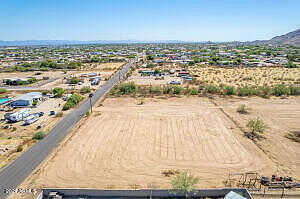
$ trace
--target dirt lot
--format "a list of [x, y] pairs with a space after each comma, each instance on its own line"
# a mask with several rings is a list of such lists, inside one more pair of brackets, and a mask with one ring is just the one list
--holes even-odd
[[35, 174], [25, 181], [21, 187], [39, 188], [44, 187], [71, 187], [94, 188], [122, 188], [147, 187], [150, 183], [157, 188], [169, 188], [169, 178], [164, 176], [161, 172], [171, 169], [189, 169], [202, 179], [198, 186], [202, 188], [211, 187], [224, 187], [223, 182], [227, 177], [229, 171], [234, 172], [257, 171], [269, 175], [276, 171], [275, 165], [254, 143], [244, 136], [242, 132], [213, 104], [207, 98], [191, 97], [185, 98], [153, 99], [146, 99], [144, 105], [137, 105], [139, 100], [132, 98], [107, 98], [102, 106], [95, 108], [93, 114], [78, 130], [74, 130], [71, 138], [59, 148], [57, 153], [50, 157]]
[[141, 76], [138, 72], [134, 72], [134, 74], [128, 78], [126, 82], [134, 82], [138, 85], [165, 85], [172, 81], [182, 81], [182, 78], [178, 77], [177, 77], [174, 75], [166, 75], [163, 80], [158, 80], [154, 79], [157, 77], [153, 76]]
[[[243, 127], [245, 127], [249, 119], [259, 117], [268, 125], [268, 128], [264, 134], [265, 138], [266, 138], [256, 144], [259, 146], [278, 167], [278, 174], [292, 176], [300, 181], [300, 143], [295, 142], [285, 137], [290, 131], [300, 131], [300, 97], [290, 97], [286, 99], [274, 98], [268, 99], [254, 98], [235, 98], [228, 100], [220, 99], [216, 100], [217, 104], [221, 106], [225, 112]], [[245, 104], [250, 110], [250, 114], [240, 114], [235, 111], [240, 104]]]

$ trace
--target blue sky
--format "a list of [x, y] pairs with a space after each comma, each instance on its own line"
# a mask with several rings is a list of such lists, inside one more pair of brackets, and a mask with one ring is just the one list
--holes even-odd
[[237, 40], [241, 41], [261, 39], [268, 39], [294, 30], [300, 28], [300, 0], [189, 0], [1, 0], [0, 5], [0, 40], [124, 40], [128, 39], [145, 40], [174, 40], [197, 41], [230, 41]]

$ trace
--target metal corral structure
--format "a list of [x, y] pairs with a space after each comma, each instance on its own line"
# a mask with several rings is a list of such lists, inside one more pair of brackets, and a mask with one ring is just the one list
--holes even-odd
[[34, 100], [40, 100], [42, 97], [42, 93], [40, 92], [31, 92], [26, 94], [25, 94], [21, 96], [14, 101], [12, 102], [12, 106], [14, 107], [31, 106]]
[[[37, 199], [71, 199], [87, 198], [91, 199], [102, 198], [106, 198], [139, 199], [143, 199], [150, 198], [157, 199], [166, 198], [164, 199], [171, 198], [185, 198], [185, 194], [175, 194], [170, 192], [170, 190], [154, 190], [150, 189], [128, 190], [109, 190], [87, 189], [56, 189], [47, 188], [43, 189]], [[240, 188], [226, 188], [222, 189], [197, 189], [194, 193], [190, 194], [190, 197], [195, 198], [211, 198], [215, 199], [224, 198], [228, 193], [233, 192], [237, 193], [244, 198], [249, 199], [253, 199], [247, 190], [248, 189]]]

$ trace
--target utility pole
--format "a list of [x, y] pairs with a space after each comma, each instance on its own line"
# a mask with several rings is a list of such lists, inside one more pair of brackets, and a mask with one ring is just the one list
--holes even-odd
[[91, 93], [89, 95], [90, 102], [90, 106], [91, 112], [92, 114], [92, 105], [91, 100], [94, 95], [95, 94]]

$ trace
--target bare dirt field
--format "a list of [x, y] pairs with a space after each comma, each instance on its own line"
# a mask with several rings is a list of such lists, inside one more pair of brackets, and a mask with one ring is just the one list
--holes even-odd
[[254, 143], [244, 136], [242, 132], [213, 104], [207, 98], [191, 97], [171, 98], [167, 99], [147, 98], [144, 105], [137, 105], [139, 100], [132, 98], [107, 98], [102, 106], [95, 108], [93, 113], [80, 128], [74, 131], [70, 139], [59, 148], [57, 152], [47, 159], [36, 173], [23, 183], [21, 187], [39, 188], [44, 187], [70, 187], [93, 188], [139, 188], [148, 187], [150, 183], [155, 188], [168, 188], [170, 180], [161, 173], [170, 169], [188, 169], [201, 178], [198, 188], [215, 187], [224, 187], [223, 181], [227, 178], [228, 172], [259, 171], [269, 175], [277, 169], [271, 161]]
[[133, 75], [128, 78], [126, 82], [133, 82], [138, 85], [165, 85], [171, 82], [172, 81], [182, 81], [182, 78], [178, 77], [177, 77], [174, 75], [171, 76], [169, 75], [164, 76], [164, 79], [160, 80], [156, 79], [156, 77], [154, 76], [142, 76], [136, 72]]
[[[243, 127], [245, 127], [249, 119], [259, 117], [268, 125], [268, 129], [262, 135], [266, 138], [258, 142], [257, 141], [257, 146], [263, 150], [271, 160], [275, 163], [278, 168], [278, 174], [282, 175], [288, 175], [300, 180], [300, 144], [285, 137], [290, 131], [300, 131], [300, 97], [290, 97], [286, 99], [274, 98], [269, 99], [257, 98], [252, 98], [234, 98], [230, 100], [218, 99], [215, 101], [219, 106], [237, 122]], [[240, 104], [245, 104], [250, 110], [250, 114], [240, 114], [235, 111]]]

